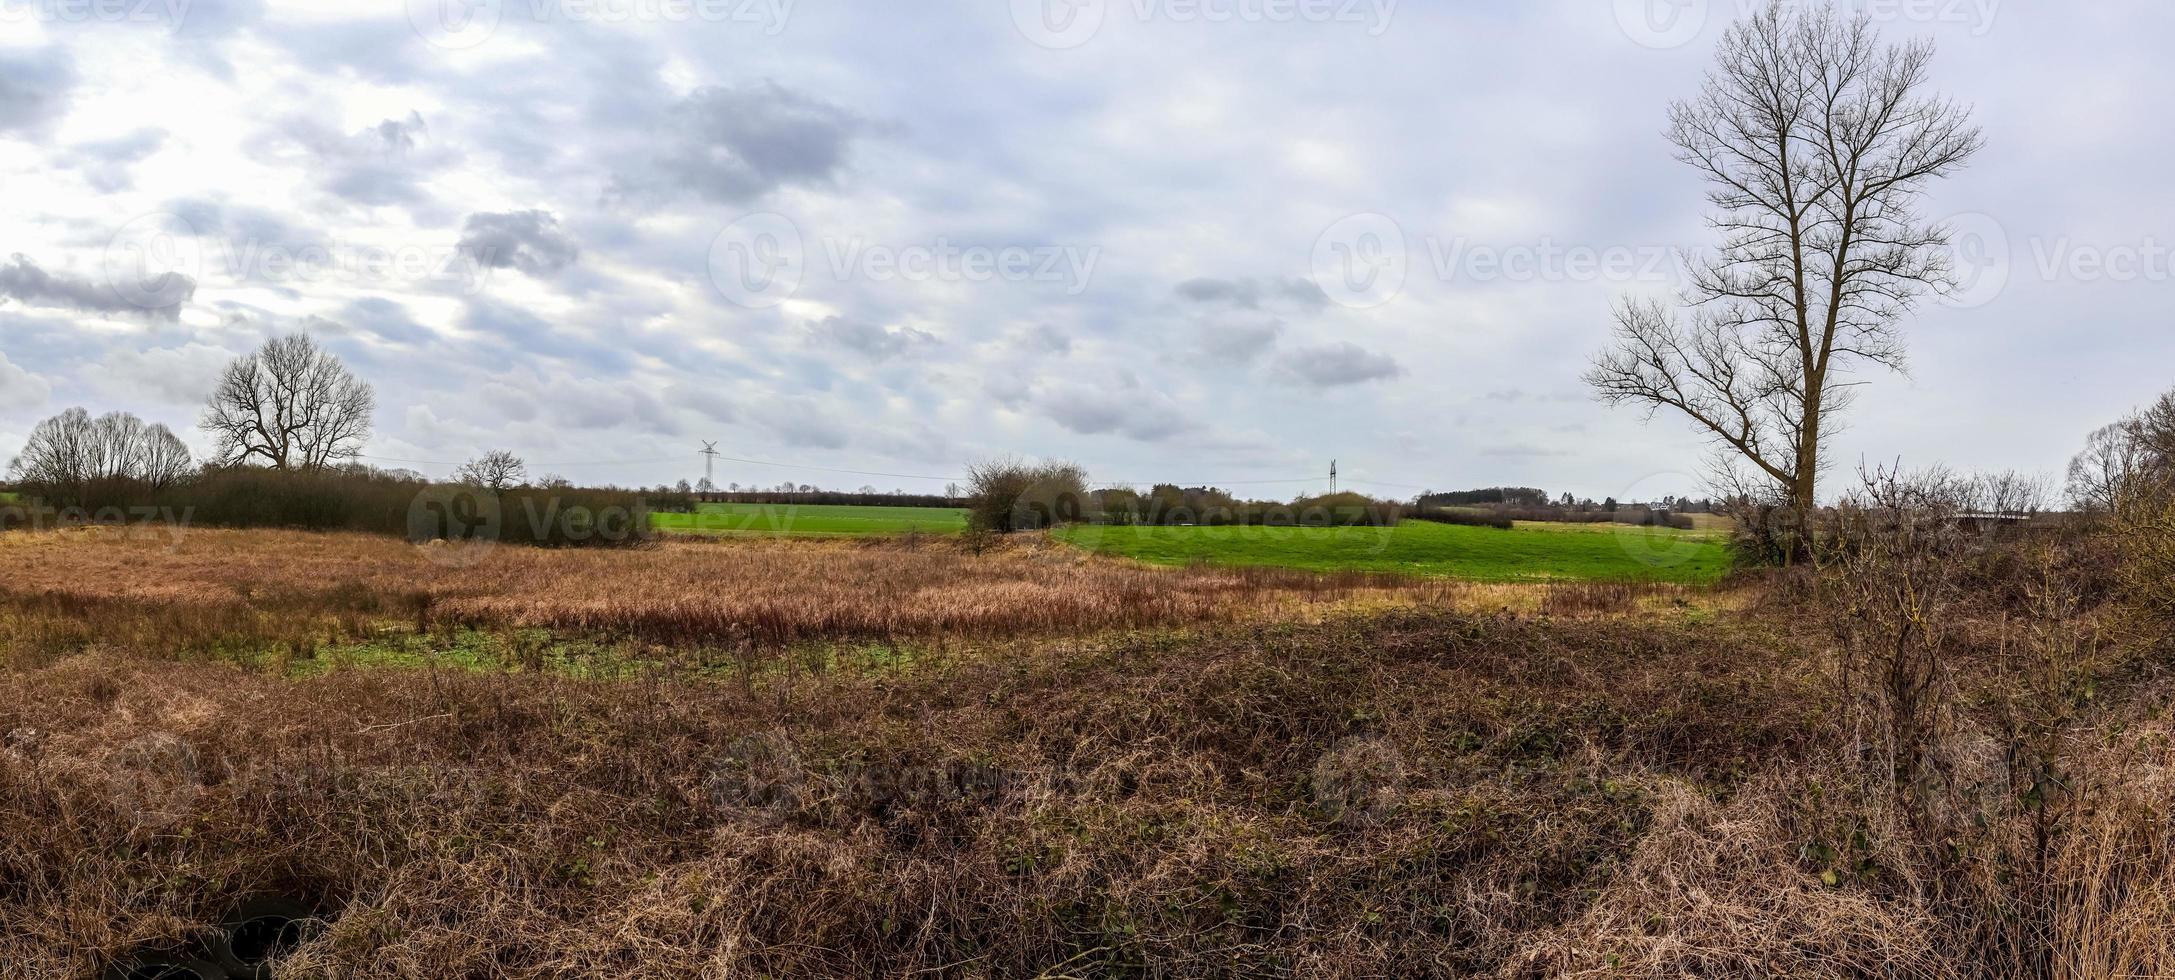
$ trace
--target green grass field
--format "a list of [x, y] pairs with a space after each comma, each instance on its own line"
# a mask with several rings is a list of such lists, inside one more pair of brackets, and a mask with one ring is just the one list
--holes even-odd
[[965, 511], [945, 508], [701, 503], [695, 513], [653, 513], [652, 525], [660, 531], [719, 535], [849, 537], [900, 534], [911, 532], [950, 534], [965, 530]]
[[1511, 531], [1410, 521], [1386, 528], [1072, 526], [1056, 531], [1058, 538], [1098, 552], [1155, 563], [1285, 567], [1321, 571], [1354, 570], [1452, 576], [1476, 581], [1585, 580], [1640, 580], [1697, 584], [1714, 582], [1727, 570], [1728, 560], [1721, 534], [1611, 525], [1520, 523]]

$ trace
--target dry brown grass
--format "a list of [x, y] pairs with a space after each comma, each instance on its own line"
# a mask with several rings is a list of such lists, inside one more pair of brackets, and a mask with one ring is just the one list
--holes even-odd
[[435, 626], [538, 627], [669, 646], [774, 647], [806, 640], [995, 637], [1160, 627], [1252, 617], [1302, 606], [1367, 600], [1440, 601], [1458, 591], [1454, 584], [1273, 570], [1166, 569], [1092, 557], [1055, 544], [1022, 543], [971, 556], [949, 542], [671, 541], [634, 550], [559, 550], [422, 546], [364, 534], [197, 530], [172, 540], [164, 532], [100, 529], [0, 536], [0, 639], [11, 640], [14, 657], [43, 659], [91, 648], [217, 654], [251, 642], [300, 650], [325, 642], [366, 637], [381, 621], [411, 621], [421, 631]]
[[[334, 924], [286, 965], [292, 977], [1189, 976], [2031, 976], [2093, 980], [2175, 974], [2175, 682], [2148, 648], [2117, 657], [2073, 610], [2046, 615], [1990, 589], [1943, 630], [1947, 696], [1931, 790], [1898, 785], [1848, 686], [1809, 590], [1705, 594], [1658, 588], [1443, 586], [1368, 578], [1141, 568], [1018, 544], [982, 557], [930, 544], [678, 543], [624, 553], [488, 552], [465, 564], [396, 542], [336, 535], [199, 532], [170, 552], [159, 539], [0, 537], [0, 810], [0, 978], [73, 976], [138, 943], [184, 944], [237, 897], [266, 891], [316, 902]], [[539, 670], [338, 670], [303, 680], [220, 661], [218, 655], [395, 628], [435, 636], [454, 623], [607, 636], [662, 658], [688, 646], [982, 637], [900, 670], [632, 671], [604, 681]]]
[[761, 686], [412, 671], [349, 671], [302, 683], [211, 665], [83, 656], [0, 680], [0, 976], [60, 976], [143, 940], [179, 941], [240, 894], [267, 890], [315, 900], [338, 917], [292, 964], [292, 976], [898, 976], [921, 970], [956, 976], [1108, 975], [1410, 975], [1480, 971], [1510, 960], [1528, 936], [1572, 917], [1638, 845], [1658, 782], [1729, 785], [1737, 768], [1794, 758], [1806, 748], [1808, 702], [1742, 644], [1652, 628], [1394, 613], [1304, 626], [1225, 625], [1188, 640], [1155, 635], [1039, 645], [1010, 657], [900, 675], [775, 678]]

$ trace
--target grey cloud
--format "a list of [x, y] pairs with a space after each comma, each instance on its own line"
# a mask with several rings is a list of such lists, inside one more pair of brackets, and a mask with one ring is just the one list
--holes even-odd
[[1517, 459], [1565, 457], [1571, 455], [1567, 450], [1528, 445], [1504, 445], [1484, 448], [1480, 450], [1479, 455], [1492, 458]]
[[1277, 357], [1278, 373], [1289, 379], [1312, 387], [1329, 387], [1349, 385], [1395, 377], [1403, 373], [1401, 366], [1389, 355], [1372, 352], [1350, 342], [1293, 350]]
[[404, 305], [388, 299], [373, 296], [357, 299], [346, 305], [341, 312], [341, 319], [350, 328], [383, 340], [406, 345], [421, 346], [435, 341], [439, 336], [433, 331], [417, 323]]
[[124, 349], [112, 351], [100, 363], [102, 383], [115, 391], [136, 395], [147, 393], [169, 403], [187, 405], [200, 404], [215, 384], [219, 371], [234, 357], [234, 353], [222, 347], [194, 342], [173, 348], [157, 348], [141, 351]]
[[1048, 324], [1039, 324], [1016, 331], [1009, 337], [1014, 347], [1024, 353], [1039, 355], [1046, 354], [1062, 357], [1070, 354], [1073, 348], [1072, 337]]
[[673, 109], [667, 145], [647, 173], [619, 175], [613, 189], [622, 196], [672, 196], [687, 192], [719, 203], [740, 203], [756, 199], [782, 186], [828, 184], [843, 166], [851, 140], [866, 127], [854, 114], [773, 83], [749, 86], [699, 89]]
[[586, 340], [522, 309], [481, 299], [471, 299], [462, 325], [468, 329], [495, 336], [515, 351], [568, 361], [590, 371], [624, 371], [631, 366], [630, 356], [624, 349], [608, 344]]
[[1136, 387], [1125, 385], [1099, 388], [1068, 384], [1042, 394], [1038, 400], [1042, 413], [1068, 430], [1081, 435], [1118, 434], [1138, 441], [1158, 442], [1198, 427], [1187, 415], [1175, 410], [1168, 400]]
[[28, 306], [67, 309], [99, 314], [122, 314], [177, 321], [181, 304], [194, 296], [196, 280], [177, 272], [166, 272], [144, 282], [131, 284], [128, 296], [109, 285], [61, 272], [47, 272], [20, 253], [13, 255], [13, 265], [0, 265], [0, 298], [9, 298]]
[[1327, 305], [1328, 298], [1318, 285], [1310, 280], [1293, 277], [1276, 277], [1265, 280], [1251, 277], [1232, 279], [1196, 278], [1181, 282], [1174, 290], [1181, 298], [1195, 303], [1227, 305], [1243, 309], [1260, 309], [1265, 302], [1284, 302], [1303, 308], [1314, 309]]
[[166, 130], [154, 127], [144, 127], [118, 137], [78, 143], [68, 149], [63, 164], [77, 169], [93, 189], [102, 193], [112, 193], [133, 189], [132, 166], [161, 149], [169, 135]]
[[50, 385], [42, 378], [12, 363], [4, 352], [0, 352], [0, 410], [30, 410], [43, 405], [50, 394]]
[[1285, 327], [1279, 320], [1262, 322], [1209, 322], [1198, 325], [1194, 337], [1194, 359], [1202, 364], [1226, 365], [1251, 363], [1273, 347]]
[[885, 360], [910, 353], [939, 343], [934, 335], [916, 328], [895, 326], [887, 327], [837, 316], [832, 316], [807, 324], [809, 342], [815, 346], [850, 350], [874, 360]]
[[732, 422], [739, 416], [738, 408], [729, 397], [712, 388], [686, 384], [675, 384], [666, 389], [665, 398], [670, 405], [700, 414], [708, 422]]
[[500, 213], [474, 213], [467, 217], [458, 249], [483, 266], [494, 268], [514, 268], [533, 277], [546, 278], [574, 263], [579, 256], [580, 248], [562, 228], [556, 215], [543, 209]]
[[751, 414], [760, 422], [784, 439], [789, 446], [834, 449], [845, 447], [849, 441], [847, 429], [825, 415], [815, 404], [805, 399], [792, 398], [783, 400], [769, 399], [750, 407]]
[[668, 416], [659, 400], [642, 388], [624, 383], [563, 378], [549, 383], [539, 399], [548, 417], [556, 424], [576, 429], [606, 429], [633, 427], [661, 434], [677, 434], [680, 428]]
[[336, 197], [365, 206], [421, 206], [429, 201], [419, 182], [434, 167], [448, 163], [453, 157], [446, 152], [426, 152], [424, 147], [430, 133], [421, 115], [412, 111], [405, 118], [389, 118], [355, 133], [340, 133], [309, 117], [290, 118], [278, 127], [277, 136], [315, 157], [320, 187]]
[[64, 50], [53, 48], [34, 53], [16, 54], [0, 47], [0, 136], [11, 134], [35, 135], [64, 114], [76, 76], [72, 60]]
[[327, 244], [323, 235], [299, 225], [271, 210], [204, 198], [184, 198], [167, 202], [166, 210], [181, 221], [184, 227], [177, 229], [197, 236], [224, 239], [238, 252], [245, 249], [270, 247], [291, 250], [322, 247]]

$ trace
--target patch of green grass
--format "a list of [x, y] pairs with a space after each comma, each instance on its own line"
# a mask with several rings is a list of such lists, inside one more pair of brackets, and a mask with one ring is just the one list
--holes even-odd
[[1520, 523], [1510, 530], [1409, 521], [1390, 527], [1167, 527], [1073, 525], [1054, 532], [1059, 539], [1097, 552], [1161, 564], [1283, 567], [1317, 571], [1365, 571], [1447, 576], [1479, 581], [1588, 580], [1645, 581], [1703, 584], [1718, 580], [1729, 566], [1723, 538], [1715, 533], [1607, 524]]
[[404, 629], [391, 629], [373, 640], [320, 647], [309, 657], [291, 659], [286, 665], [289, 676], [314, 677], [334, 670], [391, 668], [396, 669], [433, 668], [486, 672], [544, 672], [589, 679], [608, 679], [635, 676], [643, 665], [615, 649], [590, 642], [557, 640], [544, 630], [523, 630], [510, 633], [460, 629], [445, 633], [418, 634]]
[[652, 524], [657, 530], [683, 533], [730, 535], [845, 537], [889, 535], [909, 533], [956, 534], [966, 528], [966, 511], [957, 509], [909, 507], [710, 503], [699, 505], [694, 513], [652, 513]]

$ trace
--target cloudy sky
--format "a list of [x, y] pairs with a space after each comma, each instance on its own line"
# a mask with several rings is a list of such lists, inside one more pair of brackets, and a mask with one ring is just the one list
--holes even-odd
[[[254, 0], [0, 0], [0, 459], [42, 418], [70, 406], [132, 410], [207, 445], [192, 423], [221, 363], [278, 333], [308, 330], [378, 388], [372, 461], [433, 472], [500, 446], [581, 482], [651, 483], [701, 475], [700, 440], [745, 461], [721, 463], [717, 481], [937, 489], [972, 460], [1004, 452], [1074, 458], [1101, 480], [1217, 481], [1281, 498], [1339, 458], [1348, 484], [1400, 497], [1416, 488], [1517, 484], [1628, 498], [1696, 489], [1703, 445], [1681, 421], [1597, 405], [1577, 377], [1609, 335], [1612, 298], [1673, 291], [1676, 253], [1705, 245], [1699, 184], [1660, 137], [1669, 100], [1690, 94], [1738, 0], [1646, 0], [1460, 4], [1381, 0], [500, 0], [293, 4]], [[2086, 432], [2175, 383], [2175, 192], [2165, 51], [2175, 8], [2155, 0], [2078, 4], [2008, 0], [1884, 0], [1868, 6], [1890, 35], [1934, 37], [1940, 88], [1975, 105], [1989, 147], [1928, 203], [1954, 220], [1968, 288], [1910, 320], [1911, 374], [1880, 378], [1857, 405], [1835, 456], [2056, 473]]]

